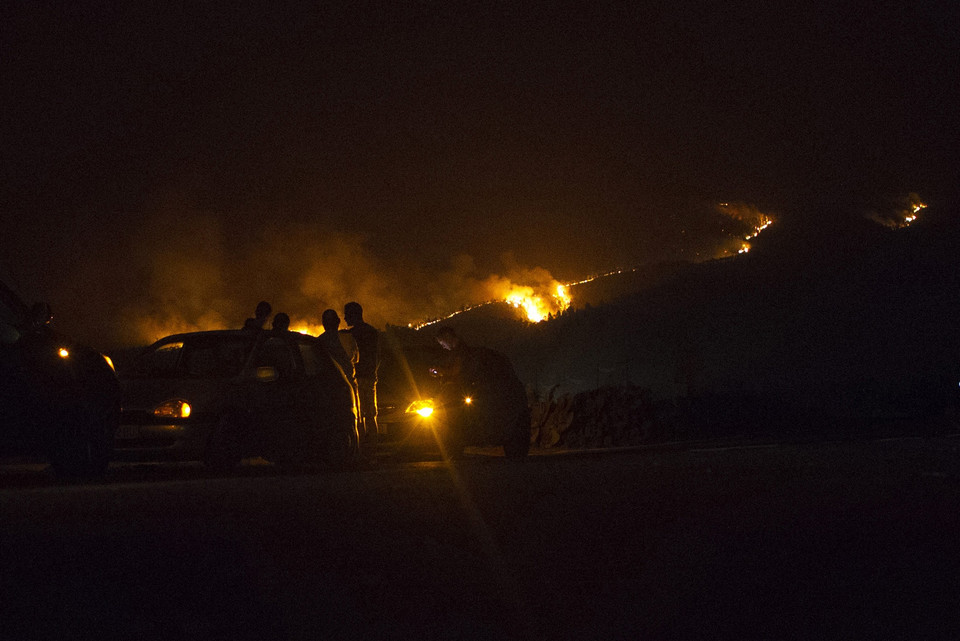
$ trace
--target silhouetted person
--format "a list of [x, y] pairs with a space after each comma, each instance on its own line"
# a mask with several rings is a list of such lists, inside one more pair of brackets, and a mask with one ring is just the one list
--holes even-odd
[[272, 324], [272, 330], [277, 333], [281, 333], [289, 331], [290, 319], [288, 315], [283, 312], [279, 312], [274, 317]]
[[457, 428], [470, 433], [464, 435], [466, 442], [477, 444], [503, 444], [508, 457], [525, 456], [529, 448], [530, 417], [525, 388], [516, 373], [508, 357], [492, 349], [467, 344], [449, 327], [442, 327], [434, 337], [445, 351], [445, 361], [430, 368], [431, 373], [442, 377], [447, 385], [453, 385], [459, 397], [470, 397], [472, 409], [463, 415], [464, 420]]
[[327, 352], [340, 366], [356, 391], [356, 378], [355, 365], [358, 359], [358, 349], [356, 341], [348, 331], [338, 331], [341, 320], [334, 309], [327, 309], [322, 313], [321, 320], [324, 330], [317, 339]]
[[272, 307], [268, 301], [260, 301], [257, 305], [255, 311], [255, 317], [246, 319], [243, 328], [244, 330], [258, 331], [264, 329], [266, 322], [272, 311]]
[[351, 301], [344, 306], [344, 319], [358, 347], [359, 358], [355, 366], [358, 394], [360, 403], [361, 433], [369, 440], [376, 439], [379, 433], [379, 427], [376, 420], [377, 412], [376, 384], [380, 361], [379, 344], [379, 332], [372, 326], [363, 321], [361, 304]]

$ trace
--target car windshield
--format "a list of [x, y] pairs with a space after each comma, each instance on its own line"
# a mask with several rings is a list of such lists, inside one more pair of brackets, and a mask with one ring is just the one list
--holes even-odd
[[243, 336], [195, 336], [177, 340], [166, 341], [149, 348], [140, 358], [136, 367], [136, 375], [142, 377], [178, 377], [201, 378], [230, 377], [239, 374], [246, 363], [254, 342], [253, 337]]

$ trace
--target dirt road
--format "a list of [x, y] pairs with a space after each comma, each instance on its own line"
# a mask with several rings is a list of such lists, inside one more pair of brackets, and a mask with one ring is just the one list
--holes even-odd
[[381, 465], [361, 472], [282, 474], [268, 466], [248, 466], [230, 478], [211, 478], [191, 466], [115, 466], [104, 484], [66, 487], [44, 480], [42, 472], [0, 470], [1, 631], [9, 639], [126, 639], [549, 638], [960, 638], [960, 489], [959, 438], [805, 444], [657, 449], [534, 457], [520, 463], [478, 455], [450, 467], [438, 462]]

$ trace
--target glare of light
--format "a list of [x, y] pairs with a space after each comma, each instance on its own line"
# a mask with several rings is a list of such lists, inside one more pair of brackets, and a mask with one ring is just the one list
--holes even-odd
[[464, 399], [464, 403], [467, 404], [472, 404], [472, 397], [465, 397]]
[[112, 370], [116, 373], [116, 369], [112, 360], [110, 357], [104, 354], [101, 354], [101, 355], [107, 364], [110, 368]]
[[58, 354], [60, 357], [65, 359], [69, 357], [69, 352], [67, 348], [63, 347], [62, 347], [58, 349]]
[[434, 411], [433, 401], [430, 399], [423, 399], [412, 402], [407, 408], [406, 413], [414, 413], [424, 418], [430, 417]]

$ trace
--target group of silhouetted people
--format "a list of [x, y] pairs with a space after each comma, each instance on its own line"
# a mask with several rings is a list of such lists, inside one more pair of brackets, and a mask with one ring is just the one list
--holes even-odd
[[[448, 389], [455, 390], [458, 395], [472, 397], [474, 409], [463, 417], [470, 417], [469, 423], [458, 426], [460, 430], [472, 432], [471, 436], [485, 441], [502, 442], [508, 456], [524, 456], [529, 446], [529, 410], [527, 406], [525, 389], [506, 356], [491, 349], [465, 344], [450, 327], [442, 327], [435, 338], [444, 351], [445, 358], [429, 370], [444, 379]], [[340, 329], [341, 319], [334, 309], [325, 309], [321, 316], [323, 331], [317, 338], [318, 343], [338, 365], [352, 386], [359, 413], [358, 429], [361, 440], [371, 445], [382, 437], [377, 420], [377, 379], [380, 362], [380, 332], [363, 320], [363, 310], [358, 302], [348, 302], [343, 310], [346, 329]], [[261, 301], [256, 308], [254, 317], [245, 321], [244, 330], [284, 333], [289, 331], [290, 317], [280, 311], [273, 318], [271, 331], [264, 328], [273, 309], [267, 301]]]
[[[340, 330], [341, 319], [335, 310], [327, 309], [322, 313], [321, 322], [324, 330], [318, 337], [318, 341], [343, 371], [353, 388], [359, 411], [359, 423], [358, 428], [361, 438], [371, 444], [381, 436], [377, 420], [377, 400], [376, 391], [377, 377], [380, 361], [380, 338], [378, 330], [363, 320], [362, 306], [356, 302], [349, 302], [344, 307], [344, 318], [347, 328]], [[261, 301], [256, 307], [254, 317], [246, 319], [243, 329], [251, 331], [267, 330], [265, 326], [273, 308], [268, 301]], [[280, 312], [273, 317], [271, 330], [275, 332], [289, 332], [290, 318], [286, 313]]]

